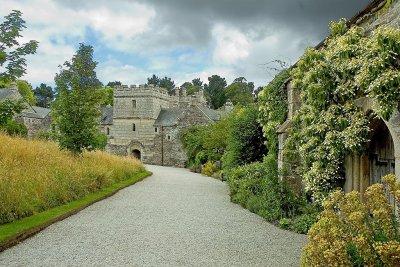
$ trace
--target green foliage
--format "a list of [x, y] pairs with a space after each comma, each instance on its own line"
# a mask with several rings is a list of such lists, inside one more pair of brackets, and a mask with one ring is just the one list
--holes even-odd
[[13, 119], [16, 114], [20, 114], [25, 107], [24, 102], [21, 100], [16, 100], [7, 99], [0, 101], [0, 127], [6, 125], [9, 121]]
[[71, 62], [64, 62], [64, 68], [60, 68], [60, 73], [55, 76], [57, 97], [53, 105], [52, 113], [53, 123], [53, 133], [61, 148], [70, 150], [75, 153], [80, 153], [84, 150], [92, 150], [99, 148], [98, 125], [99, 107], [103, 100], [103, 95], [99, 89], [102, 86], [96, 75], [95, 69], [97, 62], [93, 61], [93, 47], [80, 44], [78, 51], [73, 57]]
[[283, 218], [279, 220], [279, 226], [281, 229], [285, 229], [285, 230], [289, 229], [291, 224], [291, 220], [287, 218]]
[[33, 40], [32, 40], [27, 43], [19, 45], [18, 40], [22, 37], [21, 32], [25, 27], [26, 29], [25, 22], [21, 17], [22, 15], [21, 11], [13, 10], [9, 15], [5, 16], [5, 21], [0, 24], [0, 65], [1, 69], [0, 76], [0, 80], [7, 82], [16, 80], [26, 73], [26, 62], [25, 55], [34, 54], [38, 46], [38, 42]]
[[102, 87], [104, 88], [99, 89], [100, 92], [103, 96], [103, 100], [101, 104], [101, 106], [106, 106], [108, 105], [113, 106], [113, 102], [114, 98], [113, 99], [114, 91], [113, 87], [109, 86]]
[[28, 132], [28, 130], [26, 126], [14, 120], [8, 120], [5, 125], [1, 126], [0, 125], [0, 130], [4, 130], [8, 135], [15, 136], [26, 136]]
[[[324, 210], [320, 215], [318, 222], [312, 226], [308, 233], [308, 237], [309, 243], [305, 246], [301, 266], [400, 266], [400, 241], [399, 222], [394, 213], [394, 208], [388, 201], [383, 184], [374, 184], [367, 189], [364, 195], [364, 201], [360, 201], [360, 193], [355, 191], [345, 194], [339, 191], [334, 191], [323, 204]], [[389, 175], [381, 179], [387, 184], [386, 188], [394, 197], [397, 202], [400, 202], [400, 184], [394, 175]]]
[[27, 81], [21, 80], [19, 80], [15, 83], [17, 83], [18, 91], [21, 95], [25, 101], [31, 105], [35, 105], [36, 103], [36, 99], [33, 92], [32, 87]]
[[168, 90], [170, 94], [172, 94], [175, 87], [175, 85], [174, 81], [170, 78], [168, 77], [160, 78], [154, 74], [153, 75], [153, 76], [146, 79], [148, 80], [147, 84], [151, 84], [155, 86], [158, 86], [164, 88]]
[[261, 128], [257, 121], [258, 115], [258, 110], [255, 104], [247, 106], [246, 108], [241, 108], [234, 113], [235, 115], [231, 117], [231, 121], [228, 128], [225, 129], [228, 134], [225, 138], [227, 139], [227, 144], [226, 153], [222, 158], [224, 169], [228, 169], [253, 162], [262, 160], [267, 151], [265, 146]]
[[227, 143], [226, 133], [231, 119], [232, 115], [230, 115], [225, 118], [212, 124], [200, 126], [194, 126], [185, 130], [181, 132], [181, 140], [187, 155], [188, 159], [188, 166], [193, 167], [196, 169], [200, 169], [202, 165], [209, 161], [216, 161], [220, 160], [222, 156], [226, 149]]
[[110, 87], [114, 88], [116, 86], [122, 86], [122, 83], [119, 81], [115, 81], [111, 82], [108, 82], [106, 86], [106, 87]]
[[259, 121], [263, 128], [263, 133], [266, 140], [266, 144], [269, 152], [277, 156], [278, 150], [278, 138], [276, 133], [279, 127], [286, 119], [288, 110], [288, 106], [287, 93], [284, 87], [285, 82], [287, 81], [290, 75], [289, 70], [284, 70], [275, 76], [275, 78], [258, 94], [259, 114]]
[[301, 196], [296, 195], [285, 183], [280, 182], [278, 177], [277, 162], [274, 157], [269, 156], [262, 162], [258, 162], [231, 169], [225, 172], [231, 195], [231, 200], [236, 203], [240, 204], [251, 211], [265, 218], [267, 221], [276, 222], [283, 218], [289, 218], [302, 213], [302, 209], [304, 205], [308, 205]]
[[36, 87], [33, 92], [35, 97], [36, 97], [36, 105], [40, 107], [48, 108], [50, 107], [50, 103], [54, 100], [54, 92], [51, 86], [49, 86], [43, 83], [41, 83], [40, 86]]
[[207, 176], [211, 176], [218, 171], [218, 167], [217, 163], [216, 163], [212, 161], [207, 161], [203, 168], [202, 169], [202, 174]]
[[208, 77], [209, 84], [206, 86], [204, 88], [206, 99], [207, 99], [209, 104], [213, 109], [217, 109], [223, 106], [226, 102], [226, 97], [224, 91], [225, 88], [227, 84], [225, 78], [223, 78], [217, 75], [213, 75], [210, 77]]
[[297, 233], [303, 234], [307, 234], [307, 233], [312, 226], [314, 224], [317, 222], [318, 214], [320, 213], [316, 212], [315, 213], [307, 214], [302, 214], [297, 216], [292, 219], [290, 229]]
[[202, 84], [204, 83], [199, 79], [201, 78], [195, 78], [197, 79], [193, 79], [192, 82], [185, 82], [185, 83], [181, 85], [186, 89], [187, 95], [193, 95], [203, 89]]
[[254, 88], [254, 83], [252, 82], [246, 82], [246, 79], [243, 77], [239, 77], [234, 80], [230, 85], [225, 88], [225, 94], [226, 98], [231, 100], [234, 105], [238, 105], [245, 106], [250, 104], [253, 103], [253, 95], [252, 95]]
[[365, 96], [376, 100], [376, 109], [377, 115], [385, 119], [389, 118], [395, 109], [400, 109], [400, 95], [398, 91], [400, 84], [399, 60], [400, 48], [400, 29], [378, 28], [369, 36], [365, 36], [361, 28], [355, 26], [346, 31], [345, 22], [341, 21], [331, 25], [332, 35], [326, 42], [326, 46], [319, 50], [308, 49], [291, 73], [294, 88], [300, 89], [302, 105], [292, 122], [292, 127], [285, 145], [285, 154], [290, 161], [298, 165], [297, 172], [304, 178], [305, 188], [312, 196], [315, 201], [321, 203], [328, 194], [338, 185], [343, 182], [343, 170], [342, 166], [345, 154], [361, 152], [367, 141], [368, 129], [368, 118], [354, 104], [355, 99]]

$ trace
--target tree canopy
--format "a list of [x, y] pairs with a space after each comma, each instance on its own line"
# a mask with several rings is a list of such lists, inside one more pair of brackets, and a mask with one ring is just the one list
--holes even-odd
[[54, 92], [51, 86], [46, 85], [45, 83], [41, 83], [39, 87], [38, 85], [34, 90], [33, 92], [35, 97], [36, 97], [36, 105], [41, 107], [48, 108], [50, 107], [50, 103], [54, 100]]
[[32, 40], [21, 45], [18, 40], [22, 37], [21, 32], [26, 27], [25, 22], [22, 18], [22, 13], [17, 10], [13, 10], [9, 15], [5, 16], [5, 21], [0, 24], [0, 82], [5, 83], [16, 80], [26, 73], [26, 62], [25, 55], [34, 54], [38, 46], [38, 41]]
[[208, 77], [209, 84], [208, 85], [204, 87], [205, 95], [212, 109], [217, 109], [223, 106], [226, 102], [226, 97], [224, 91], [225, 88], [227, 84], [225, 78], [223, 78], [218, 75], [213, 75], [210, 77]]
[[53, 133], [58, 141], [61, 148], [67, 149], [75, 153], [80, 153], [84, 150], [92, 150], [103, 147], [106, 141], [104, 136], [99, 133], [97, 127], [98, 127], [99, 107], [104, 100], [103, 98], [104, 94], [99, 90], [102, 86], [101, 82], [97, 79], [95, 69], [98, 63], [93, 60], [93, 48], [89, 45], [80, 44], [79, 49], [70, 62], [66, 61], [60, 69], [60, 73], [56, 74], [55, 81], [56, 85], [57, 97], [53, 105], [52, 113], [53, 119]]

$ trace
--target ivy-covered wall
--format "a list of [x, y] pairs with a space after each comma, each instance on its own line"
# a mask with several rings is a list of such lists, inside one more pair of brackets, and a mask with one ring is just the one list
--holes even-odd
[[[400, 70], [400, 45], [399, 16], [393, 18], [394, 14], [398, 14], [400, 9], [400, 1], [394, 1], [391, 7], [382, 14], [377, 14], [364, 21], [363, 27], [354, 26], [348, 30], [345, 20], [331, 24], [331, 35], [320, 49], [308, 49], [290, 73], [291, 79], [290, 86], [295, 88], [292, 92], [300, 94], [302, 104], [293, 118], [281, 125], [282, 134], [288, 135], [288, 139], [282, 138], [280, 146], [285, 147], [280, 156], [290, 163], [292, 174], [301, 178], [305, 189], [315, 201], [320, 202], [334, 189], [344, 185], [344, 179], [345, 175], [344, 162], [346, 155], [357, 153], [365, 154], [370, 130], [369, 123], [371, 118], [366, 116], [372, 114], [385, 120], [392, 134], [395, 145], [399, 143], [400, 123], [398, 112], [400, 105]], [[358, 100], [363, 97], [371, 99], [373, 104], [368, 111]], [[383, 26], [376, 28], [379, 21], [384, 25], [397, 25], [397, 29]], [[395, 23], [389, 19], [394, 18]], [[398, 154], [400, 149], [395, 149]]]

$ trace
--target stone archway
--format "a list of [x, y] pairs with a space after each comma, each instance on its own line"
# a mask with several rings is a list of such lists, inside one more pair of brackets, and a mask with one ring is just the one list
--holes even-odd
[[370, 140], [368, 148], [370, 180], [370, 184], [381, 183], [381, 177], [391, 173], [394, 174], [395, 172], [395, 159], [394, 146], [393, 139], [388, 128], [382, 119], [376, 118], [371, 121], [371, 129], [372, 129], [369, 140]]
[[131, 155], [135, 158], [141, 160], [141, 151], [137, 149], [133, 149], [135, 150], [132, 150]]
[[[374, 114], [371, 108], [365, 113], [370, 119], [369, 127], [371, 130], [368, 137], [369, 141], [365, 150], [365, 153], [359, 154], [347, 155], [345, 159], [345, 180], [344, 191], [349, 192], [355, 190], [360, 192], [363, 199], [363, 194], [368, 186], [377, 183], [381, 183], [381, 178], [386, 175], [391, 173], [396, 174], [395, 169], [396, 161], [394, 140], [390, 128], [390, 124]], [[388, 195], [390, 202], [393, 202], [392, 197]]]

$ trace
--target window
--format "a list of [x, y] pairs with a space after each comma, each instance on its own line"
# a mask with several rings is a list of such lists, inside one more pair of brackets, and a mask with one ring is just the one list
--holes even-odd
[[168, 134], [167, 139], [170, 140], [171, 138], [170, 134], [169, 136]]
[[132, 100], [132, 105], [133, 109], [136, 109], [136, 100]]
[[158, 128], [156, 126], [155, 128], [155, 132], [157, 133], [158, 132]]
[[110, 134], [110, 130], [107, 126], [106, 130], [106, 134], [109, 135]]
[[132, 126], [132, 131], [136, 131], [136, 126], [134, 122]]

